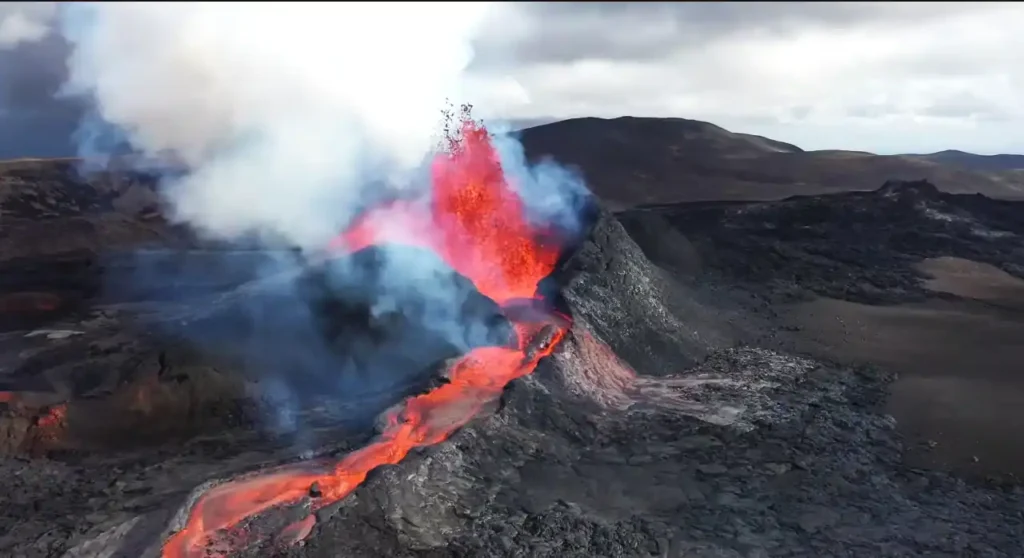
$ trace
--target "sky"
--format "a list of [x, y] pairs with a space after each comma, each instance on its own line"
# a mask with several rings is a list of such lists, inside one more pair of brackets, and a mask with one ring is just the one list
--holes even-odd
[[[494, 6], [474, 39], [474, 57], [466, 73], [477, 106], [487, 117], [530, 123], [585, 116], [611, 117], [626, 116], [678, 117], [709, 121], [733, 131], [759, 134], [810, 149], [850, 149], [886, 153], [919, 153], [955, 149], [986, 154], [1024, 152], [1024, 3], [887, 3], [669, 3], [597, 3], [506, 3]], [[69, 155], [72, 135], [85, 109], [85, 100], [58, 95], [67, 74], [68, 45], [55, 29], [54, 3], [0, 2], [0, 157]]]

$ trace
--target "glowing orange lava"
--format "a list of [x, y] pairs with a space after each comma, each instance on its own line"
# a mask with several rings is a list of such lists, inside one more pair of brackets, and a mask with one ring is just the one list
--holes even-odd
[[[193, 507], [183, 529], [169, 538], [162, 549], [164, 558], [185, 558], [225, 554], [211, 548], [221, 533], [249, 517], [276, 506], [297, 502], [308, 496], [315, 482], [320, 493], [313, 506], [318, 508], [344, 498], [365, 480], [368, 473], [380, 465], [399, 463], [412, 449], [440, 443], [497, 398], [509, 382], [532, 372], [540, 359], [550, 354], [564, 334], [564, 322], [537, 314], [515, 317], [510, 315], [517, 337], [513, 347], [485, 347], [471, 351], [452, 366], [447, 383], [427, 393], [409, 399], [387, 417], [387, 427], [375, 441], [330, 466], [294, 468], [227, 482], [207, 491]], [[521, 299], [538, 299], [538, 283], [553, 270], [559, 255], [558, 249], [538, 241], [541, 231], [533, 230], [526, 219], [522, 202], [509, 186], [486, 129], [464, 114], [458, 136], [435, 158], [432, 168], [432, 199], [423, 202], [401, 201], [367, 212], [332, 244], [332, 249], [354, 251], [380, 243], [396, 243], [431, 249], [454, 269], [471, 280], [481, 293], [503, 306]], [[288, 527], [278, 540], [300, 541], [316, 524], [312, 516]]]
[[40, 428], [48, 430], [53, 430], [59, 427], [66, 420], [67, 408], [66, 404], [61, 403], [56, 405], [50, 406], [43, 415], [38, 418], [37, 423]]
[[410, 245], [431, 250], [458, 272], [471, 280], [480, 292], [501, 305], [513, 299], [535, 297], [537, 282], [551, 271], [559, 256], [559, 251], [537, 244], [538, 231], [532, 229], [525, 218], [522, 200], [508, 185], [487, 129], [467, 119], [463, 122], [460, 141], [451, 143], [449, 152], [436, 157], [432, 166], [433, 198], [429, 200], [409, 201], [403, 200], [367, 212], [333, 243], [333, 248], [357, 251], [366, 247], [386, 243]]

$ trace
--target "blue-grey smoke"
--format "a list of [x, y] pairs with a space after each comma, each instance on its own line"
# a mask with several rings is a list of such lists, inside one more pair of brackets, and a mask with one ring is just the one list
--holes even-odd
[[542, 226], [553, 226], [566, 235], [579, 235], [584, 224], [580, 220], [593, 196], [580, 174], [562, 165], [550, 158], [532, 162], [528, 161], [518, 133], [508, 129], [508, 125], [500, 125], [492, 131], [495, 135], [493, 141], [510, 184], [515, 188], [524, 201], [531, 221]]
[[[213, 352], [231, 357], [246, 373], [266, 404], [273, 427], [296, 430], [306, 419], [303, 412], [322, 403], [341, 420], [364, 420], [431, 379], [425, 372], [474, 347], [507, 343], [510, 332], [497, 307], [431, 252], [399, 246], [375, 247], [326, 259], [321, 249], [362, 211], [388, 197], [422, 195], [430, 188], [425, 165], [440, 138], [439, 113], [448, 98], [459, 100], [461, 76], [472, 55], [471, 38], [488, 6], [478, 3], [407, 5], [282, 3], [85, 3], [64, 8], [64, 33], [74, 47], [65, 94], [91, 98], [97, 119], [83, 122], [80, 153], [95, 161], [126, 142], [141, 161], [169, 161], [178, 171], [164, 176], [162, 193], [174, 221], [188, 226], [203, 242], [216, 242], [219, 251], [138, 252], [129, 275], [110, 276], [111, 296], [162, 299], [165, 308], [177, 308], [175, 318], [157, 320], [168, 334], [183, 336]], [[499, 134], [494, 138], [509, 180], [525, 200], [530, 219], [569, 235], [580, 231], [579, 210], [589, 194], [578, 176], [549, 161], [530, 166], [513, 134]]]
[[407, 395], [423, 389], [438, 364], [475, 347], [508, 343], [511, 333], [495, 304], [478, 293], [467, 279], [459, 276], [431, 252], [411, 248], [384, 245], [310, 266], [292, 252], [246, 251], [139, 251], [121, 258], [120, 273], [107, 276], [118, 288], [108, 294], [122, 301], [160, 302], [150, 324], [171, 336], [184, 338], [233, 363], [247, 376], [265, 406], [269, 427], [288, 432], [304, 424], [303, 409], [326, 408], [316, 418], [367, 424], [380, 412]]
[[79, 167], [81, 172], [87, 175], [93, 172], [100, 171], [111, 167], [113, 158], [126, 155], [132, 151], [126, 136], [121, 129], [106, 122], [94, 111], [90, 111], [84, 114], [71, 138], [77, 148], [77, 154], [80, 158]]

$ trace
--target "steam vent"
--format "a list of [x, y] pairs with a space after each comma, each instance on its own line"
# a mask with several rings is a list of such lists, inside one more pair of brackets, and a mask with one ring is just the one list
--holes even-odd
[[[1024, 494], [1017, 483], [1024, 455], [1001, 439], [1009, 427], [974, 409], [984, 433], [957, 431], [920, 409], [922, 396], [940, 382], [920, 370], [939, 370], [960, 353], [934, 357], [887, 344], [882, 337], [910, 339], [904, 324], [914, 320], [954, 320], [916, 331], [907, 346], [953, 346], [940, 332], [998, 337], [1019, 313], [1024, 273], [1019, 202], [945, 193], [929, 182], [889, 182], [877, 189], [770, 201], [637, 204], [615, 212], [594, 196], [579, 196], [570, 220], [542, 220], [502, 163], [495, 137], [465, 110], [447, 129], [446, 141], [430, 164], [430, 192], [383, 201], [365, 209], [319, 252], [224, 249], [160, 218], [155, 176], [123, 172], [84, 178], [71, 163], [25, 163], [2, 171], [9, 181], [37, 181], [42, 194], [10, 199], [10, 248], [37, 236], [29, 224], [44, 214], [54, 227], [69, 227], [65, 241], [8, 259], [0, 306], [6, 361], [0, 363], [0, 473], [7, 482], [0, 512], [0, 555], [82, 558], [318, 557], [509, 557], [1020, 556]], [[74, 205], [46, 193], [46, 187], [84, 192]], [[158, 250], [109, 240], [142, 237]], [[396, 279], [415, 270], [415, 289]]]

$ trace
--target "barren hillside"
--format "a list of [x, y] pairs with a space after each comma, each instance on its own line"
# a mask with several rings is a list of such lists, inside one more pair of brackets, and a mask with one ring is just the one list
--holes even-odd
[[873, 189], [887, 180], [929, 180], [945, 192], [979, 193], [1002, 198], [1024, 198], [1024, 170], [976, 170], [920, 156], [883, 156], [851, 151], [805, 151], [795, 146], [756, 136], [732, 132], [706, 122], [674, 118], [644, 118], [624, 117], [614, 119], [580, 118], [547, 124], [522, 130], [522, 139], [528, 155], [535, 158], [547, 156], [580, 169], [595, 193], [616, 207], [629, 207], [641, 204], [720, 200], [773, 200], [790, 196]]

